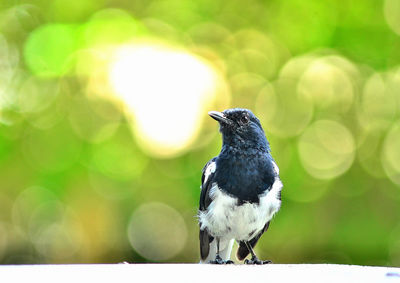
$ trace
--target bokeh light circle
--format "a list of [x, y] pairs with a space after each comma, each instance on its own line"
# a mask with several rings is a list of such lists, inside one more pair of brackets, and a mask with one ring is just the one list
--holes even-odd
[[65, 74], [72, 66], [73, 55], [77, 48], [76, 35], [76, 29], [73, 25], [59, 24], [48, 24], [41, 26], [32, 32], [25, 43], [24, 50], [24, 58], [27, 65], [33, 74], [43, 77], [55, 77]]
[[398, 105], [400, 105], [400, 67], [396, 67], [394, 70], [390, 71], [388, 78], [387, 86], [388, 92], [392, 94], [396, 99]]
[[53, 21], [62, 22], [68, 22], [81, 21], [89, 16], [93, 11], [98, 9], [104, 5], [104, 0], [92, 0], [78, 1], [80, 2], [75, 1], [61, 0], [54, 0], [49, 3], [48, 8], [48, 13]]
[[[109, 106], [107, 104], [101, 105], [99, 110], [104, 111], [104, 113], [98, 111], [92, 106], [97, 106], [101, 100], [90, 101], [84, 98], [82, 98], [73, 100], [72, 106], [69, 111], [69, 120], [72, 128], [77, 135], [83, 140], [93, 143], [99, 143], [109, 138], [114, 135], [120, 125], [119, 118], [120, 120], [120, 115], [116, 115], [117, 111], [110, 107], [112, 102], [108, 102]], [[106, 116], [107, 112], [111, 115]]]
[[76, 254], [80, 248], [82, 243], [82, 228], [76, 215], [71, 210], [60, 203], [55, 203], [49, 202], [39, 205], [33, 212], [30, 225], [31, 239], [37, 251], [47, 258], [53, 260], [61, 260], [70, 258]]
[[70, 258], [80, 249], [82, 233], [79, 220], [70, 208], [66, 207], [51, 190], [40, 187], [29, 187], [21, 192], [14, 203], [12, 210], [12, 218], [13, 222], [23, 234], [25, 238], [31, 242], [35, 248], [45, 259], [52, 260], [60, 260]]
[[386, 173], [391, 180], [396, 184], [400, 185], [400, 125], [399, 121], [393, 125], [386, 137], [384, 142], [382, 156], [382, 162]]
[[229, 83], [232, 92], [232, 96], [236, 103], [236, 105], [241, 105], [239, 107], [253, 109], [254, 101], [267, 82], [262, 76], [252, 73], [239, 73], [241, 74], [234, 75], [229, 78]]
[[[296, 91], [296, 81], [291, 79], [284, 79], [282, 78], [273, 83], [273, 91], [267, 86], [260, 91], [257, 101], [263, 104], [256, 107], [256, 115], [260, 115], [261, 122], [263, 123], [268, 131], [277, 136], [283, 138], [293, 137], [301, 134], [310, 122], [313, 114], [313, 105], [311, 100], [304, 96], [298, 95]], [[266, 115], [262, 113], [270, 113]]]
[[87, 48], [91, 48], [101, 46], [117, 44], [121, 44], [146, 33], [146, 30], [140, 22], [136, 20], [127, 12], [121, 9], [110, 8], [110, 9], [101, 10], [95, 13], [83, 27], [82, 32], [82, 38]]
[[307, 172], [302, 166], [301, 160], [298, 160], [297, 158], [291, 162], [290, 167], [286, 169], [286, 172], [290, 172], [291, 176], [292, 177], [285, 179], [283, 175], [282, 178], [284, 181], [284, 186], [291, 189], [284, 192], [286, 198], [293, 201], [303, 203], [310, 203], [315, 202], [322, 198], [328, 191], [329, 187], [329, 183], [324, 180], [319, 179], [308, 176]]
[[282, 78], [290, 79], [295, 80], [299, 79], [304, 73], [307, 69], [310, 64], [315, 60], [317, 60], [319, 56], [315, 55], [317, 54], [308, 54], [301, 56], [294, 57], [287, 61], [284, 66], [280, 69], [279, 76]]
[[226, 62], [230, 76], [231, 75], [247, 72], [260, 75], [264, 78], [271, 78], [276, 75], [276, 73], [281, 64], [289, 57], [288, 52], [284, 46], [279, 44], [274, 40], [263, 33], [254, 29], [242, 29], [228, 37], [225, 42], [227, 49], [231, 49], [227, 57]]
[[218, 86], [221, 82], [221, 77], [213, 66], [205, 60], [186, 51], [174, 49], [165, 45], [157, 44], [140, 44], [136, 45], [125, 46], [116, 50], [115, 57], [110, 66], [110, 82], [116, 94], [127, 106], [129, 113], [133, 114], [133, 131], [139, 145], [150, 155], [160, 157], [171, 157], [181, 153], [194, 141], [200, 130], [204, 112], [208, 111], [216, 98]]
[[314, 101], [314, 105], [322, 109], [330, 108], [330, 111], [346, 112], [352, 104], [354, 94], [353, 91], [353, 86], [349, 76], [342, 70], [329, 62], [324, 58], [313, 60], [302, 76], [299, 81], [298, 88], [299, 94], [307, 96]]
[[22, 81], [17, 96], [17, 104], [20, 112], [26, 112], [30, 113], [35, 112], [40, 112], [49, 107], [56, 98], [60, 91], [57, 81], [39, 78], [31, 76]]
[[390, 28], [397, 34], [400, 35], [400, 1], [396, 0], [385, 0], [383, 9], [384, 13], [385, 19]]
[[363, 128], [372, 130], [377, 129], [387, 129], [392, 123], [396, 110], [396, 98], [393, 94], [393, 92], [388, 89], [388, 81], [386, 76], [377, 73], [372, 75], [366, 82], [363, 91], [361, 99], [359, 103], [358, 112], [358, 118], [359, 122]]
[[309, 174], [318, 179], [332, 179], [344, 173], [350, 168], [355, 156], [355, 143], [351, 132], [343, 125], [335, 121], [323, 120], [319, 120], [308, 127], [300, 138], [298, 145], [300, 158], [304, 167]]
[[127, 230], [129, 240], [133, 248], [142, 256], [149, 260], [156, 261], [161, 261], [169, 259], [173, 257], [181, 251], [186, 242], [188, 232], [184, 221], [181, 215], [173, 208], [163, 203], [151, 202], [153, 203], [146, 203], [137, 208], [132, 215]]
[[12, 210], [12, 217], [13, 223], [19, 227], [22, 231], [28, 232], [32, 224], [31, 223], [32, 213], [40, 204], [52, 202], [53, 203], [57, 201], [56, 195], [51, 191], [42, 187], [34, 186], [21, 191], [14, 202]]
[[357, 157], [358, 161], [363, 169], [371, 175], [377, 178], [382, 178], [386, 176], [381, 160], [381, 153], [383, 148], [383, 144], [384, 136], [387, 132], [380, 129], [372, 129], [366, 130], [364, 129], [358, 133], [357, 138]]
[[[222, 44], [231, 34], [230, 30], [220, 24], [216, 22], [203, 22], [193, 27], [188, 30], [188, 34], [193, 42], [197, 44], [206, 45], [210, 45], [218, 48], [220, 44]], [[214, 32], [209, 32], [212, 30]]]
[[11, 106], [14, 99], [14, 96], [12, 92], [10, 92], [10, 86], [15, 75], [18, 71], [18, 66], [20, 58], [19, 57], [19, 53], [15, 47], [7, 41], [7, 39], [0, 33], [0, 63], [1, 61], [0, 68], [0, 110], [7, 107]]
[[277, 103], [278, 105], [278, 99], [274, 89], [272, 85], [268, 83], [266, 83], [264, 87], [261, 90], [257, 97], [255, 105], [255, 114], [256, 112], [258, 118], [262, 121], [272, 121], [276, 114], [278, 110]]

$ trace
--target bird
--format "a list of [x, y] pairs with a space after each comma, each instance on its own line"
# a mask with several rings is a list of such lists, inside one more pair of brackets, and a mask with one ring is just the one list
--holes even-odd
[[[271, 154], [270, 146], [259, 119], [250, 110], [241, 108], [226, 109], [222, 112], [214, 111], [208, 112], [209, 116], [218, 121], [220, 133], [222, 134], [222, 147], [219, 155], [207, 162], [202, 171], [200, 200], [198, 214], [201, 263], [222, 264], [234, 264], [230, 258], [234, 240], [239, 244], [236, 255], [237, 259], [247, 264], [266, 264], [272, 262], [268, 260], [260, 260], [254, 251], [255, 246], [260, 238], [268, 229], [271, 220], [281, 207], [281, 191], [283, 187], [279, 174], [279, 169]], [[245, 258], [250, 254], [251, 258]]]

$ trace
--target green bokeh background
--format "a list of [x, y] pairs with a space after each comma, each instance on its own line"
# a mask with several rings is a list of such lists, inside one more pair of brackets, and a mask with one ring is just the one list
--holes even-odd
[[89, 96], [89, 72], [79, 63], [85, 50], [124, 43], [145, 37], [165, 42], [201, 56], [219, 66], [231, 93], [230, 105], [250, 108], [259, 116], [268, 136], [284, 185], [282, 208], [257, 247], [258, 256], [280, 263], [339, 263], [400, 266], [400, 23], [400, 7], [394, 0], [378, 1], [316, 1], [207, 0], [193, 1], [165, 0], [99, 0], [10, 1], [0, 0], [0, 264], [40, 263], [185, 262], [199, 261], [197, 214], [201, 169], [208, 160], [218, 154], [221, 143], [216, 124], [206, 118], [206, 111], [224, 109], [204, 109], [202, 131], [195, 142], [200, 145], [188, 147], [178, 155], [167, 158], [154, 157], [140, 147], [131, 131], [131, 122], [117, 104], [104, 98]]

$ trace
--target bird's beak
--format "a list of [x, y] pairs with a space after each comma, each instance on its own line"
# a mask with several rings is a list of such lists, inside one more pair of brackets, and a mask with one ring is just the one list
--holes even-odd
[[217, 121], [221, 123], [222, 122], [229, 124], [230, 120], [221, 112], [214, 111], [210, 111], [209, 113], [208, 111], [209, 116], [216, 120]]

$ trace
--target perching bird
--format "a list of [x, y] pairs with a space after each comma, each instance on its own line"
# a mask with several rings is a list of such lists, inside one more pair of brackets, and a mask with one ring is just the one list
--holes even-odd
[[264, 264], [272, 262], [259, 260], [253, 249], [262, 234], [267, 231], [271, 219], [280, 208], [282, 184], [279, 175], [279, 170], [270, 152], [270, 147], [259, 120], [250, 110], [235, 108], [220, 112], [212, 111], [208, 113], [211, 117], [219, 122], [223, 143], [220, 154], [209, 161], [203, 169], [199, 211], [200, 243], [201, 263], [208, 263], [223, 264], [232, 263], [230, 256], [234, 239], [238, 242], [239, 246], [237, 253], [238, 260], [244, 260], [250, 252], [252, 259], [245, 259], [246, 264]]

